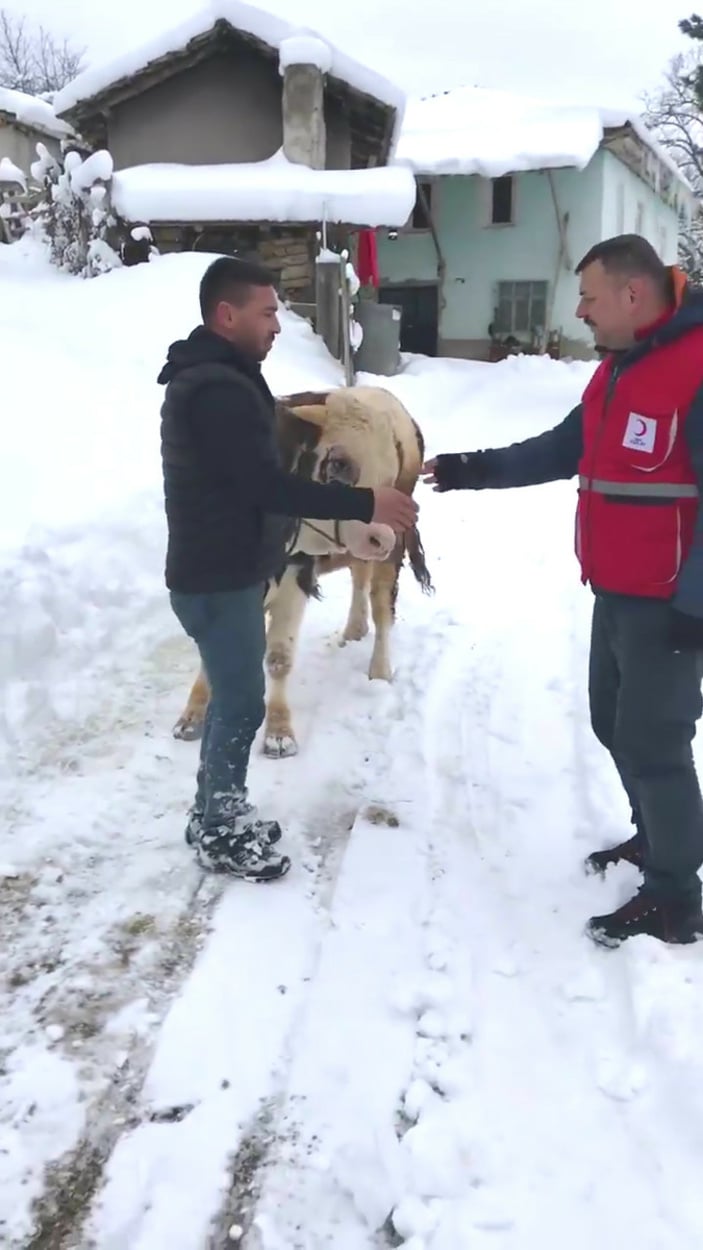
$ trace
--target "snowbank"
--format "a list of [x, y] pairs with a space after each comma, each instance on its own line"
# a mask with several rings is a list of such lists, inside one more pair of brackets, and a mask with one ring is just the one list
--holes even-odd
[[5, 113], [19, 121], [57, 139], [72, 134], [71, 127], [57, 116], [53, 107], [44, 100], [20, 91], [0, 86], [0, 113]]
[[407, 103], [403, 124], [394, 160], [409, 165], [416, 173], [479, 175], [486, 177], [498, 177], [513, 172], [565, 167], [585, 168], [597, 150], [606, 129], [630, 124], [636, 132], [686, 188], [691, 190], [682, 172], [637, 115], [623, 110], [577, 104], [567, 105], [492, 89], [466, 87], [429, 97], [410, 99]]
[[288, 161], [280, 152], [265, 162], [201, 166], [170, 164], [150, 164], [117, 171], [112, 180], [112, 201], [117, 211], [128, 221], [155, 222], [214, 222], [270, 220], [284, 222], [331, 222], [370, 226], [401, 226], [407, 221], [416, 199], [413, 172], [401, 167], [383, 167], [361, 170], [314, 170]]
[[[3, 345], [0, 385], [5, 413], [0, 532], [0, 750], [26, 748], [31, 738], [80, 721], [90, 710], [95, 666], [114, 665], [171, 627], [162, 574], [165, 545], [159, 445], [159, 410], [163, 392], [155, 381], [171, 340], [187, 335], [198, 321], [197, 292], [200, 276], [213, 257], [201, 254], [168, 256], [86, 282], [56, 273], [35, 246], [25, 242], [0, 248], [0, 329]], [[339, 370], [305, 322], [283, 310], [284, 333], [265, 366], [272, 387], [282, 392], [339, 384]], [[36, 338], [37, 300], [51, 333]]]
[[[184, 48], [193, 39], [210, 31], [217, 21], [225, 21], [238, 30], [248, 33], [277, 51], [292, 38], [311, 37], [327, 45], [328, 51], [324, 58], [327, 72], [333, 77], [397, 110], [395, 138], [398, 134], [405, 101], [405, 93], [385, 78], [340, 51], [316, 32], [298, 26], [239, 0], [212, 0], [191, 18], [114, 60], [88, 68], [56, 95], [54, 103], [57, 113], [64, 114], [81, 102], [95, 96], [123, 78], [139, 73], [153, 61]], [[319, 47], [316, 62], [321, 54]]]

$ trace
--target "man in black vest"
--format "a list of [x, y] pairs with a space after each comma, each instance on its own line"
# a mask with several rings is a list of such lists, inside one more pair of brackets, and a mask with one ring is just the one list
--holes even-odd
[[256, 263], [221, 256], [205, 271], [200, 288], [202, 323], [185, 339], [172, 344], [158, 381], [167, 386], [161, 413], [162, 456], [168, 537], [166, 581], [175, 614], [198, 648], [212, 690], [201, 745], [196, 796], [185, 833], [202, 866], [249, 880], [268, 881], [286, 874], [291, 860], [274, 848], [282, 833], [278, 822], [258, 820], [247, 794], [247, 772], [252, 742], [264, 718], [265, 583], [281, 569], [291, 517], [379, 522], [401, 532], [415, 525], [417, 505], [392, 487], [373, 490], [307, 481], [283, 471], [276, 442], [274, 400], [260, 369], [280, 330], [273, 274]]

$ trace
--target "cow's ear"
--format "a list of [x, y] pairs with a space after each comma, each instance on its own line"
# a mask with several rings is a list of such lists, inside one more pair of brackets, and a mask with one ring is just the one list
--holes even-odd
[[329, 414], [325, 405], [306, 405], [302, 407], [295, 407], [291, 409], [295, 416], [301, 421], [306, 424], [313, 425], [319, 429], [325, 425]]

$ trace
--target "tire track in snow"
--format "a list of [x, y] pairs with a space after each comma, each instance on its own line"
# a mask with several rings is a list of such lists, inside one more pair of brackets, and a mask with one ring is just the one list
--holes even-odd
[[[656, 1174], [658, 1158], [667, 1159], [667, 1166], [659, 1169], [660, 1185], [673, 1209], [681, 1209], [682, 1236], [703, 1222], [703, 1205], [699, 1199], [695, 1162], [703, 1150], [703, 1061], [699, 1050], [703, 1024], [703, 949], [671, 948], [646, 937], [626, 942], [618, 951], [604, 953], [599, 962], [613, 1019], [617, 1022], [618, 1039], [610, 1054], [594, 1050], [594, 1063], [599, 1067], [601, 1088], [625, 1102], [632, 1131]], [[629, 810], [611, 761], [595, 740], [586, 721], [586, 692], [579, 702], [581, 738], [579, 750], [583, 794], [590, 819], [586, 849], [620, 839], [627, 828]], [[628, 864], [610, 870], [604, 882], [596, 881], [592, 910], [600, 912], [616, 906], [634, 893], [642, 878]], [[587, 663], [587, 624], [575, 613], [573, 654], [583, 674]], [[590, 617], [590, 603], [584, 606]]]
[[[474, 1250], [485, 1243], [506, 1250], [603, 1247], [612, 1250], [635, 1244], [648, 1250], [664, 1250], [673, 1240], [691, 1250], [700, 1239], [700, 1204], [691, 1162], [681, 1171], [680, 1151], [672, 1152], [670, 1165], [655, 1149], [657, 1118], [641, 1103], [649, 1134], [642, 1137], [643, 1120], [628, 1105], [638, 1095], [637, 1068], [623, 1046], [620, 1005], [609, 997], [602, 963], [611, 956], [592, 950], [580, 931], [593, 889], [568, 858], [576, 848], [569, 838], [580, 759], [568, 734], [550, 738], [540, 731], [540, 702], [549, 675], [535, 661], [535, 643], [524, 626], [501, 633], [500, 655], [482, 645], [471, 660], [464, 645], [447, 657], [432, 694], [436, 710], [426, 716], [427, 754], [435, 780], [433, 825], [438, 869], [434, 926], [444, 972], [447, 1018], [460, 1002], [474, 1016], [470, 1042], [438, 1028], [429, 1061], [409, 1099], [418, 1124], [406, 1140], [414, 1164], [415, 1190], [399, 1213], [400, 1228], [430, 1250]], [[568, 671], [568, 641], [556, 628], [545, 642], [550, 672]], [[462, 792], [468, 819], [457, 796], [457, 779], [465, 769], [470, 774]], [[443, 1169], [438, 1169], [432, 1153], [443, 1142]], [[550, 742], [548, 768], [537, 748]], [[560, 709], [568, 726], [568, 698]]]
[[[214, 1244], [234, 1211], [233, 1223], [258, 1187], [258, 1167], [250, 1168], [265, 1147], [274, 1124], [287, 1060], [287, 1040], [293, 1036], [312, 987], [320, 954], [335, 924], [326, 905], [334, 898], [339, 867], [343, 864], [348, 831], [362, 798], [367, 805], [376, 798], [367, 788], [385, 758], [386, 713], [394, 706], [394, 692], [367, 681], [368, 646], [361, 644], [341, 650], [318, 616], [317, 636], [303, 639], [294, 699], [302, 749], [296, 760], [271, 762], [253, 757], [252, 786], [263, 807], [286, 821], [295, 867], [286, 881], [264, 891], [228, 884], [214, 917], [214, 931], [182, 992], [167, 1017], [139, 1099], [141, 1122], [121, 1137], [106, 1166], [103, 1185], [82, 1233], [86, 1243], [104, 1250], [138, 1250], [167, 1243], [172, 1250]], [[169, 1107], [185, 1108], [184, 1115], [164, 1123]], [[395, 646], [401, 656], [403, 625], [398, 623]], [[330, 595], [336, 623], [341, 612]], [[233, 1178], [230, 1160], [241, 1172]], [[340, 687], [346, 694], [340, 711]]]
[[379, 745], [331, 902], [328, 930], [320, 947], [316, 969], [296, 1026], [291, 1032], [275, 1130], [259, 1180], [259, 1199], [251, 1215], [243, 1245], [248, 1250], [353, 1250], [388, 1243], [382, 1231], [398, 1191], [397, 1109], [414, 1060], [415, 1032], [402, 1007], [409, 965], [423, 966], [422, 929], [429, 889], [422, 758], [417, 747], [421, 737], [423, 692], [447, 630], [444, 618], [435, 618], [428, 628], [413, 622], [413, 642], [395, 646], [402, 659], [393, 689], [382, 694], [387, 709], [379, 721]]
[[[77, 1243], [79, 1225], [102, 1178], [101, 1167], [124, 1136], [157, 1116], [159, 1133], [167, 1135], [169, 1115], [177, 1127], [189, 1102], [178, 1095], [152, 1103], [142, 1093], [160, 1023], [207, 935], [213, 907], [221, 895], [226, 909], [242, 890], [197, 873], [181, 842], [181, 824], [191, 792], [195, 750], [172, 740], [169, 731], [192, 674], [192, 649], [178, 637], [168, 639], [127, 675], [111, 704], [108, 673], [95, 690], [100, 715], [88, 718], [81, 734], [71, 729], [39, 763], [26, 760], [32, 782], [19, 808], [8, 789], [8, 812], [14, 812], [16, 858], [0, 883], [5, 905], [4, 922], [15, 925], [1, 955], [8, 996], [3, 1037], [5, 1070], [0, 1086], [5, 1150], [17, 1159], [17, 1197], [2, 1203], [0, 1228], [7, 1245], [60, 1248]], [[291, 831], [304, 924], [332, 891], [374, 737], [367, 734], [375, 703], [364, 673], [368, 647], [338, 648], [336, 634], [325, 633], [324, 611], [310, 615], [312, 628], [302, 641], [300, 690], [294, 696], [304, 730], [300, 760], [274, 764], [253, 756], [253, 785], [285, 820], [292, 782], [301, 796]], [[337, 723], [345, 765], [343, 785], [334, 754], [324, 747], [325, 730]], [[340, 716], [339, 687], [353, 687], [352, 703]], [[331, 595], [328, 616], [341, 614]], [[32, 1155], [25, 1155], [23, 1141], [32, 1140]], [[33, 1097], [23, 1092], [29, 1079]]]

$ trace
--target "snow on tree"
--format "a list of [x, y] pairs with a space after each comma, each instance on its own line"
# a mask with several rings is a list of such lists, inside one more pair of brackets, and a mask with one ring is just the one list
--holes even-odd
[[699, 110], [703, 111], [703, 60], [701, 56], [703, 41], [703, 20], [698, 14], [692, 14], [690, 18], [679, 21], [679, 30], [699, 45], [696, 54], [696, 62], [691, 68], [688, 85], [696, 100]]
[[[703, 44], [685, 54], [679, 54], [670, 61], [661, 89], [645, 96], [645, 120], [682, 170], [692, 187], [697, 200], [703, 200], [703, 110], [699, 93], [703, 80]], [[703, 285], [703, 212], [699, 205], [690, 218], [684, 211], [680, 216], [679, 263], [692, 280]], [[689, 23], [679, 23], [684, 33], [690, 33], [684, 29]], [[700, 22], [696, 17], [690, 19], [691, 23]], [[703, 23], [700, 36], [694, 38], [703, 39]]]
[[114, 164], [108, 151], [98, 151], [84, 159], [75, 149], [65, 151], [60, 158], [54, 158], [41, 142], [37, 147], [38, 160], [32, 164], [31, 174], [36, 183], [42, 186], [41, 198], [31, 214], [33, 231], [45, 239], [48, 244], [52, 261], [59, 269], [87, 278], [106, 272], [121, 265], [120, 251], [122, 240], [128, 236], [128, 228], [118, 220], [110, 205], [108, 189]]

